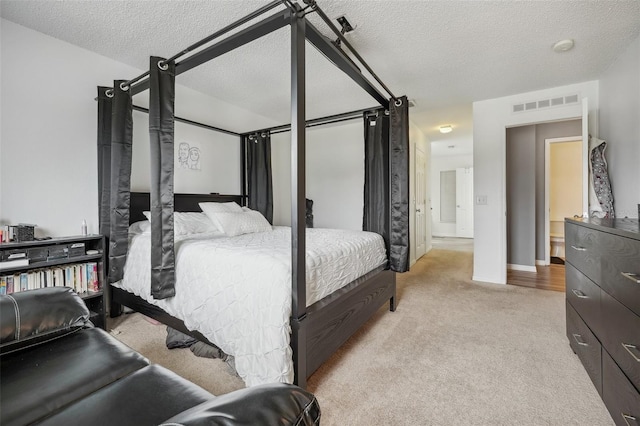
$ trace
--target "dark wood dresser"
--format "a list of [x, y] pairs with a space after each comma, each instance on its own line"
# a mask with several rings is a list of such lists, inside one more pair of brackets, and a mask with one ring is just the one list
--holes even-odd
[[567, 336], [573, 350], [578, 356], [602, 398], [615, 423], [619, 425], [640, 426], [640, 225], [638, 219], [565, 219], [566, 280], [566, 318]]

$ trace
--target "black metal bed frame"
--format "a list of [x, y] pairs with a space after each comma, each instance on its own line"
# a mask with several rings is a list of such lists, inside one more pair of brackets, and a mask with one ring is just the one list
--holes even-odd
[[[291, 231], [292, 282], [291, 345], [294, 356], [295, 383], [302, 387], [306, 387], [306, 379], [383, 305], [389, 300], [391, 312], [395, 310], [396, 281], [394, 271], [381, 268], [369, 273], [311, 306], [306, 307], [306, 290], [305, 161], [305, 127], [335, 120], [351, 118], [367, 110], [339, 114], [307, 123], [305, 119], [305, 40], [307, 40], [378, 102], [382, 108], [388, 109], [390, 100], [380, 92], [338, 45], [327, 38], [305, 18], [306, 13], [316, 12], [385, 91], [390, 95], [391, 101], [398, 102], [396, 98], [323, 12], [314, 0], [303, 0], [307, 6], [303, 8], [291, 0], [276, 0], [231, 24], [166, 60], [165, 64], [187, 54], [192, 54], [175, 65], [176, 76], [283, 27], [291, 25], [291, 124], [274, 129], [281, 132], [290, 129], [292, 141], [291, 148]], [[183, 322], [134, 295], [113, 287], [111, 293], [113, 301], [139, 311], [203, 340], [203, 335], [186, 329]], [[207, 47], [202, 47], [217, 38], [248, 23], [279, 5], [285, 8]], [[123, 84], [134, 95], [149, 88], [149, 81], [144, 79], [149, 73], [147, 72]], [[244, 154], [242, 150], [242, 198], [246, 198]], [[237, 135], [237, 133], [211, 126], [201, 125], [217, 131]], [[183, 118], [179, 120], [191, 124], [202, 125]], [[176, 212], [180, 209], [176, 193]]]

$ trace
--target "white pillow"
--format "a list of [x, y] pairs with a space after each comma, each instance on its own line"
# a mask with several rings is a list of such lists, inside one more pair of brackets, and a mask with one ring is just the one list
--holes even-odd
[[216, 215], [221, 227], [221, 231], [228, 236], [235, 236], [244, 234], [273, 231], [273, 229], [269, 223], [259, 211], [246, 211], [238, 213], [226, 212], [217, 213]]
[[150, 231], [150, 222], [148, 220], [144, 220], [136, 222], [135, 222], [129, 226], [129, 233], [132, 234], [136, 234], [149, 233]]
[[217, 217], [217, 214], [225, 212], [234, 212], [239, 213], [243, 211], [241, 207], [237, 203], [233, 202], [222, 203], [216, 202], [203, 202], [198, 204], [202, 210], [207, 216], [209, 219], [219, 230], [223, 229], [221, 224]]
[[[203, 213], [199, 212], [174, 212], [174, 235], [186, 235], [204, 233], [214, 232], [218, 231], [218, 227]], [[143, 213], [150, 222], [150, 212], [146, 211]], [[150, 231], [150, 225], [149, 227], [149, 233]]]

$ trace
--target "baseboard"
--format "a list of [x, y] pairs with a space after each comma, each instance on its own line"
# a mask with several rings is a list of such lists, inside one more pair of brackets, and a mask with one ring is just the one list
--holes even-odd
[[535, 263], [537, 266], [547, 266], [549, 265], [546, 261], [542, 260], [536, 260]]
[[478, 276], [479, 275], [473, 275], [472, 277], [472, 281], [476, 282], [480, 282], [484, 283], [502, 285], [506, 285], [506, 282], [498, 282], [491, 278]]
[[507, 269], [509, 269], [519, 271], [533, 272], [537, 272], [537, 270], [535, 266], [526, 265], [512, 264], [507, 264]]

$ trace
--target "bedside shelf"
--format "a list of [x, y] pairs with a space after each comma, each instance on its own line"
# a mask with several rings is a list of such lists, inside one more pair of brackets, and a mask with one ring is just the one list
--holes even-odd
[[[106, 307], [104, 268], [105, 264], [104, 239], [102, 235], [88, 235], [86, 236], [72, 236], [25, 242], [0, 243], [0, 259], [6, 259], [9, 253], [24, 251], [29, 256], [29, 250], [36, 249], [40, 251], [50, 249], [56, 251], [56, 255], [60, 253], [63, 247], [67, 251], [72, 244], [83, 243], [85, 252], [89, 250], [97, 250], [98, 254], [71, 255], [71, 257], [63, 257], [33, 262], [27, 265], [16, 266], [0, 269], [0, 275], [6, 285], [8, 277], [12, 279], [14, 288], [20, 288], [20, 282], [16, 282], [15, 278], [22, 274], [31, 274], [29, 280], [35, 277], [35, 283], [31, 281], [29, 287], [34, 288], [52, 285], [50, 281], [44, 285], [45, 276], [57, 283], [60, 278], [63, 284], [69, 286], [69, 273], [77, 272], [71, 276], [72, 285], [79, 289], [78, 282], [84, 283], [80, 288], [86, 288], [88, 281], [94, 282], [92, 278], [97, 279], [99, 291], [84, 291], [78, 293], [91, 313], [91, 321], [98, 327], [105, 329], [106, 323], [107, 305]], [[75, 265], [81, 265], [81, 268], [68, 269]], [[94, 268], [84, 269], [86, 264]], [[85, 278], [78, 281], [77, 276]], [[3, 291], [9, 291], [6, 287]], [[62, 268], [62, 272], [57, 269]]]

